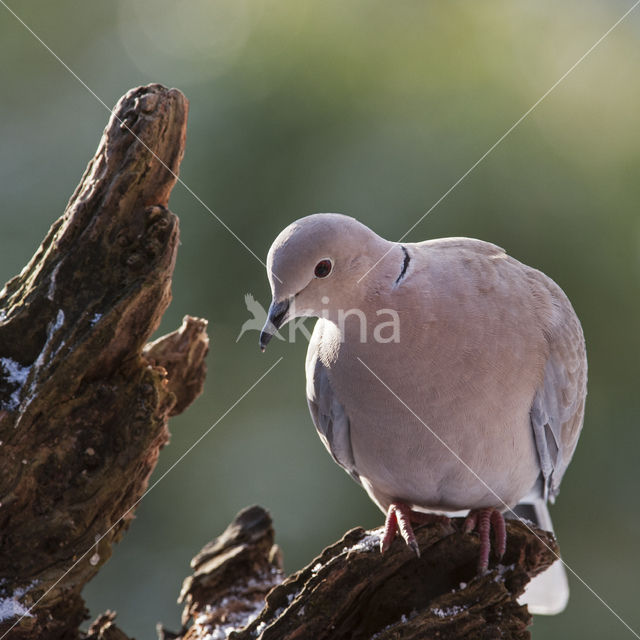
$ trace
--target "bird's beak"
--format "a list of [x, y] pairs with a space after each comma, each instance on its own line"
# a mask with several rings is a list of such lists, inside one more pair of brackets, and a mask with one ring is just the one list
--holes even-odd
[[272, 337], [283, 324], [290, 306], [289, 299], [286, 299], [277, 303], [274, 299], [269, 307], [267, 320], [261, 332], [259, 341], [260, 349], [264, 352], [267, 345]]

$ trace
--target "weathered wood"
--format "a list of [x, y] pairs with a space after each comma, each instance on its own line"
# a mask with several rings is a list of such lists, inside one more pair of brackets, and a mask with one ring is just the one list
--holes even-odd
[[29, 264], [0, 293], [0, 602], [19, 611], [38, 603], [27, 617], [7, 616], [0, 624], [0, 633], [12, 638], [77, 638], [79, 623], [87, 616], [80, 590], [110, 556], [112, 544], [120, 538], [134, 514], [131, 508], [144, 493], [160, 449], [168, 440], [167, 418], [185, 409], [201, 390], [205, 372], [203, 360], [207, 350], [206, 321], [189, 319], [179, 331], [144, 348], [171, 299], [170, 286], [179, 238], [178, 219], [166, 208], [184, 151], [188, 102], [179, 91], [153, 85], [132, 90], [117, 103], [95, 155], [62, 216], [54, 224]]
[[169, 414], [171, 416], [181, 414], [202, 391], [206, 375], [205, 357], [209, 347], [209, 340], [206, 332], [207, 326], [207, 320], [185, 316], [183, 323], [177, 330], [161, 337], [145, 346], [142, 353], [144, 358], [151, 364], [161, 366], [166, 370], [169, 391], [175, 395], [176, 401]]
[[[416, 640], [426, 638], [454, 639], [529, 638], [530, 613], [516, 601], [529, 580], [552, 564], [557, 547], [551, 534], [538, 530], [533, 533], [519, 522], [507, 521], [508, 541], [506, 554], [500, 564], [492, 563], [487, 574], [477, 575], [478, 539], [476, 535], [462, 533], [463, 519], [432, 523], [415, 529], [422, 556], [418, 559], [398, 538], [384, 557], [378, 552], [382, 530], [354, 529], [299, 571], [271, 590], [266, 597], [266, 605], [260, 612], [255, 590], [250, 585], [260, 584], [259, 593], [264, 593], [264, 576], [275, 575], [281, 580], [278, 562], [269, 574], [269, 559], [274, 555], [271, 522], [266, 512], [257, 506], [240, 513], [223, 535], [204, 549], [194, 560], [196, 572], [186, 582], [180, 598], [185, 602], [183, 640], [227, 637], [231, 640]], [[262, 537], [250, 534], [257, 521], [261, 522]], [[195, 585], [209, 584], [207, 591]]]
[[178, 601], [185, 604], [182, 620], [185, 629], [191, 618], [198, 621], [184, 636], [184, 640], [196, 640], [207, 636], [207, 630], [217, 629], [220, 636], [224, 638], [227, 631], [244, 626], [250, 618], [255, 617], [264, 607], [266, 595], [273, 587], [281, 583], [284, 578], [280, 551], [274, 543], [274, 533], [269, 515], [260, 507], [254, 506], [241, 511], [221, 536], [204, 547], [193, 559], [191, 563], [194, 573], [185, 580]]
[[87, 640], [130, 640], [124, 632], [118, 628], [114, 621], [116, 617], [116, 612], [108, 611], [99, 616], [89, 627]]

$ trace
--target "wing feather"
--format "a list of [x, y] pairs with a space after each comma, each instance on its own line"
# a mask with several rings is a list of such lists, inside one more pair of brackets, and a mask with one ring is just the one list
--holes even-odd
[[555, 283], [537, 271], [536, 285], [539, 289], [542, 284], [550, 298], [550, 309], [543, 326], [549, 350], [542, 383], [535, 395], [531, 411], [531, 422], [540, 462], [544, 498], [554, 500], [558, 493], [561, 480], [574, 453], [583, 423], [587, 376], [587, 363], [584, 337], [580, 323], [568, 299]]
[[336, 462], [348, 472], [357, 482], [361, 483], [356, 467], [351, 442], [349, 418], [345, 409], [338, 399], [331, 386], [328, 370], [318, 356], [318, 348], [322, 328], [317, 326], [322, 321], [318, 321], [317, 325], [309, 345], [306, 364], [307, 388], [306, 386], [307, 399], [311, 415], [321, 440]]

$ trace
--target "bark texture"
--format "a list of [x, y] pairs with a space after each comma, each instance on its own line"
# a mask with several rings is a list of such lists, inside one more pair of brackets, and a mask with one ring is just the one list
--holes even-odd
[[[175, 183], [184, 150], [188, 104], [181, 92], [154, 85], [131, 90], [116, 105], [96, 152], [62, 216], [53, 225], [29, 264], [0, 291], [0, 584], [1, 638], [79, 638], [78, 625], [87, 616], [80, 591], [107, 559], [132, 518], [133, 510], [146, 488], [161, 447], [169, 440], [168, 417], [184, 410], [202, 389], [208, 344], [205, 321], [186, 317], [182, 328], [144, 348], [172, 298], [170, 289], [179, 236], [178, 218], [167, 209], [168, 198]], [[19, 614], [33, 606], [28, 615], [10, 615], [12, 609]]]
[[478, 536], [463, 533], [463, 518], [426, 525], [415, 530], [421, 553], [418, 559], [399, 538], [384, 556], [378, 553], [382, 530], [366, 531], [360, 528], [351, 531], [298, 572], [285, 579], [281, 567], [280, 552], [274, 544], [274, 533], [268, 513], [258, 506], [242, 511], [219, 538], [205, 547], [191, 562], [195, 573], [185, 581], [180, 598], [185, 604], [182, 633], [176, 634], [161, 630], [161, 638], [191, 640], [226, 638], [233, 640], [415, 640], [427, 638], [451, 639], [530, 638], [527, 628], [533, 620], [526, 607], [516, 602], [530, 579], [552, 564], [558, 549], [551, 534], [538, 530], [533, 532], [519, 522], [507, 521], [508, 549], [500, 564], [491, 563], [488, 573], [477, 575]]

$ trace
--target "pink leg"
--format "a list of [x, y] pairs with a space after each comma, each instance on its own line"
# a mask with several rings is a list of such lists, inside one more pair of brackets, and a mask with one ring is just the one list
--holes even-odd
[[504, 556], [506, 549], [506, 544], [507, 538], [505, 521], [502, 513], [497, 510], [494, 510], [491, 515], [491, 525], [493, 529], [494, 536], [495, 552], [499, 560]]
[[482, 509], [472, 510], [466, 518], [464, 528], [465, 532], [469, 533], [477, 528], [480, 539], [480, 555], [478, 565], [478, 571], [482, 573], [487, 570], [491, 548], [490, 534], [492, 528], [494, 535], [494, 546], [496, 554], [499, 560], [504, 555], [506, 548], [506, 526], [501, 512], [493, 508], [484, 508]]
[[396, 512], [392, 503], [388, 509], [385, 521], [383, 536], [380, 545], [380, 549], [381, 553], [385, 553], [389, 548], [394, 539], [398, 529]]
[[411, 525], [412, 521], [419, 524], [423, 524], [448, 521], [450, 519], [445, 516], [414, 511], [409, 508], [405, 503], [395, 502], [389, 506], [386, 517], [383, 536], [380, 547], [382, 553], [386, 552], [392, 543], [398, 531], [406, 543], [415, 553], [419, 558], [420, 554], [418, 544]]
[[411, 525], [410, 519], [412, 511], [406, 504], [397, 502], [391, 504], [388, 509], [385, 524], [383, 537], [380, 548], [382, 553], [386, 552], [393, 541], [398, 531], [406, 543], [415, 553], [419, 558], [420, 554], [416, 538]]

